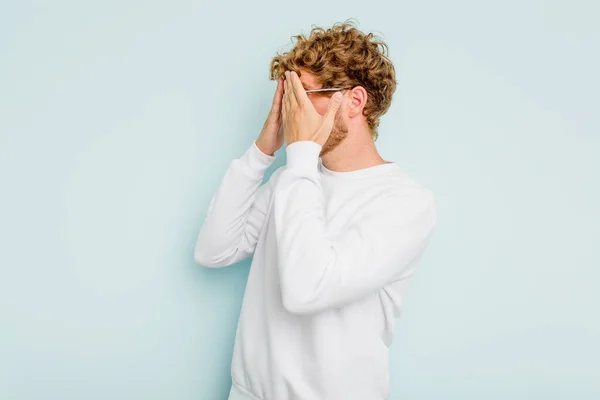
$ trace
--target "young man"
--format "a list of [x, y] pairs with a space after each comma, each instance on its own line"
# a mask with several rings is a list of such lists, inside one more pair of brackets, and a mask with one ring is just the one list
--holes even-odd
[[[386, 55], [386, 45], [359, 31], [348, 22], [325, 30], [315, 27], [308, 38], [300, 36], [293, 50], [273, 58], [270, 78], [279, 80], [270, 113], [259, 136], [241, 157], [232, 161], [210, 205], [195, 247], [195, 261], [208, 267], [224, 267], [254, 255], [247, 284], [234, 347], [230, 400], [383, 400], [389, 396], [388, 348], [392, 341], [394, 320], [399, 314], [406, 285], [433, 231], [436, 216], [431, 192], [411, 179], [395, 162], [385, 161], [378, 153], [374, 143], [380, 118], [388, 109], [396, 86], [394, 68]], [[282, 143], [286, 142], [287, 164], [277, 169], [266, 183], [261, 185], [266, 169], [272, 164]]]

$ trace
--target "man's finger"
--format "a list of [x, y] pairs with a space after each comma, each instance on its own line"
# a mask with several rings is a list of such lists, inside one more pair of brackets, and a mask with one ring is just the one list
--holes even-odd
[[282, 114], [282, 118], [285, 119], [287, 114], [288, 103], [287, 96], [285, 93], [282, 100], [282, 111], [281, 109]]
[[291, 80], [291, 84], [294, 90], [293, 91], [296, 100], [298, 104], [304, 104], [308, 101], [310, 101], [303, 87], [299, 77], [296, 72], [292, 71], [290, 74]]
[[277, 83], [277, 87], [273, 98], [272, 105], [272, 109], [278, 109], [281, 104], [283, 92], [283, 80], [284, 79], [280, 78]]
[[287, 87], [286, 85], [286, 90], [289, 94], [289, 104], [292, 108], [293, 107], [297, 106], [298, 103], [295, 92], [295, 87], [293, 81], [293, 72], [287, 71], [286, 72], [286, 77], [287, 75], [286, 81]]
[[333, 127], [335, 119], [335, 115], [340, 108], [344, 99], [344, 95], [340, 92], [337, 92], [329, 101], [327, 110], [324, 116], [324, 121], [322, 125], [323, 131], [329, 134]]
[[290, 100], [290, 96], [291, 94], [289, 88], [289, 83], [287, 79], [285, 79], [284, 82], [284, 96], [283, 94], [284, 105], [289, 109], [291, 105]]
[[284, 76], [283, 84], [284, 90], [283, 97], [283, 101], [288, 107], [289, 105], [289, 96], [288, 83], [287, 76]]
[[287, 124], [287, 118], [289, 118], [289, 114], [291, 110], [290, 97], [291, 94], [286, 85], [288, 84], [287, 80], [284, 80], [283, 83], [285, 90], [283, 97], [282, 110], [282, 114], [283, 122], [284, 120]]

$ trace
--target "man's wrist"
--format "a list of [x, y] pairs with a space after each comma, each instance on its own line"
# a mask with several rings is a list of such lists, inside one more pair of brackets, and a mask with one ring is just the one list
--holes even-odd
[[274, 152], [270, 151], [268, 151], [266, 146], [262, 145], [257, 139], [255, 142], [256, 146], [260, 151], [266, 155], [270, 156], [274, 156]]
[[275, 156], [271, 156], [265, 153], [259, 149], [255, 142], [253, 142], [249, 149], [245, 153], [241, 158], [253, 169], [265, 169], [273, 163], [275, 159]]

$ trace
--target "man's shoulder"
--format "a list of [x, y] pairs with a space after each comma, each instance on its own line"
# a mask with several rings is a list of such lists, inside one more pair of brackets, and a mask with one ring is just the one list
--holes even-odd
[[383, 176], [381, 180], [372, 182], [375, 186], [379, 186], [386, 197], [396, 198], [417, 197], [423, 199], [433, 199], [433, 194], [432, 190], [422, 183], [411, 176], [404, 170], [398, 167], [387, 174]]
[[397, 214], [404, 221], [410, 213], [416, 216], [425, 213], [435, 214], [435, 201], [433, 191], [425, 185], [414, 178], [404, 171], [398, 170], [398, 172], [389, 176], [385, 183], [382, 183], [379, 189], [380, 195], [377, 199], [369, 204], [370, 212], [385, 213], [392, 221]]

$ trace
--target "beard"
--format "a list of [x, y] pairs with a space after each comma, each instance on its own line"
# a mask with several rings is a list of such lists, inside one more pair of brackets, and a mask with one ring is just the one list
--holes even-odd
[[334, 123], [332, 130], [326, 142], [323, 146], [319, 155], [321, 157], [330, 152], [338, 146], [348, 135], [348, 128], [338, 110], [335, 116]]

